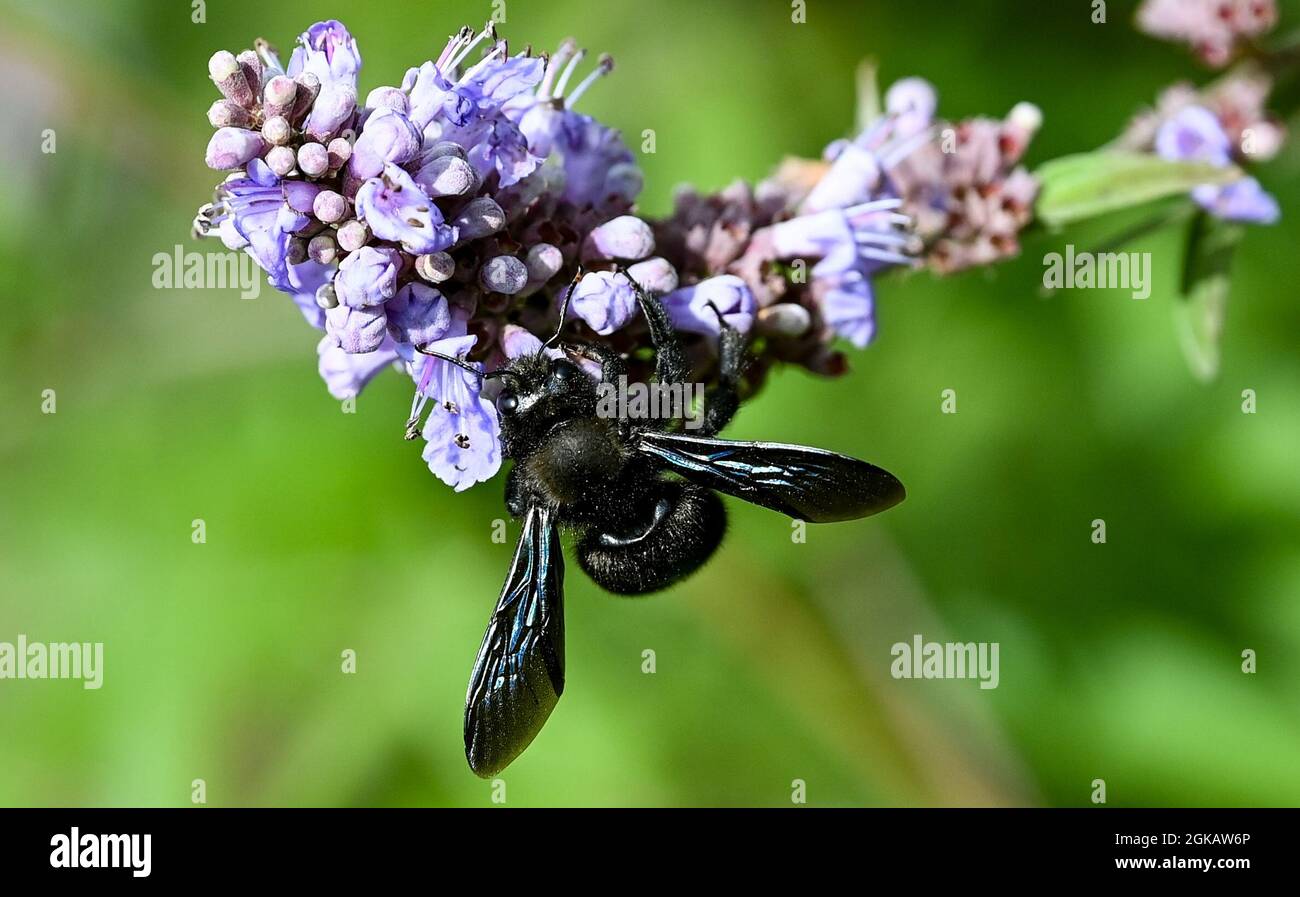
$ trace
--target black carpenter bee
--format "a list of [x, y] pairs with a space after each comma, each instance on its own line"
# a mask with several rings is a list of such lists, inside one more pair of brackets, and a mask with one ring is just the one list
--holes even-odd
[[[564, 688], [563, 558], [559, 531], [571, 531], [578, 564], [599, 586], [620, 595], [640, 595], [665, 588], [701, 568], [720, 543], [727, 519], [718, 491], [811, 523], [856, 519], [888, 509], [905, 498], [903, 486], [891, 473], [860, 460], [815, 448], [774, 443], [730, 441], [714, 438], [736, 413], [745, 339], [719, 315], [719, 384], [705, 396], [701, 425], [692, 435], [673, 431], [674, 421], [613, 419], [597, 415], [597, 382], [569, 358], [588, 359], [600, 365], [603, 380], [613, 383], [626, 374], [623, 357], [599, 346], [563, 345], [563, 358], [541, 351], [519, 357], [483, 376], [503, 381], [496, 399], [504, 456], [514, 461], [505, 486], [508, 513], [522, 521], [522, 531], [505, 582], [479, 650], [467, 689], [463, 739], [470, 768], [484, 778], [500, 772], [530, 744], [552, 711]], [[660, 384], [684, 383], [689, 373], [682, 347], [660, 300], [638, 289], [638, 299], [655, 351], [656, 378]]]

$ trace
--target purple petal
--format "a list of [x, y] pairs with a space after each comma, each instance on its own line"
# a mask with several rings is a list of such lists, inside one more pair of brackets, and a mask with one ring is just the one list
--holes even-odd
[[740, 277], [733, 275], [720, 275], [677, 290], [662, 298], [663, 304], [674, 324], [679, 330], [716, 335], [720, 333], [718, 311], [733, 328], [743, 333], [751, 328], [757, 305], [750, 289]]
[[368, 224], [372, 232], [381, 239], [400, 242], [407, 251], [416, 254], [428, 254], [446, 249], [457, 240], [456, 228], [445, 225], [440, 211], [407, 172], [394, 164], [387, 163], [382, 178], [368, 179], [358, 191], [356, 197], [357, 216]]
[[635, 291], [630, 281], [621, 273], [605, 271], [587, 273], [573, 289], [569, 302], [569, 313], [580, 318], [599, 334], [608, 335], [621, 328], [634, 317], [638, 309]]
[[341, 400], [357, 396], [369, 381], [398, 358], [390, 342], [383, 343], [376, 351], [365, 354], [349, 354], [337, 345], [331, 337], [327, 336], [320, 341], [317, 349], [319, 357], [318, 368], [330, 394], [337, 399]]

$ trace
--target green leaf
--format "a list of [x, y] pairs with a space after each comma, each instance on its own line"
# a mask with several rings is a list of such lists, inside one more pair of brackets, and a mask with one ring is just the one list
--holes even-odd
[[1049, 226], [1057, 226], [1146, 203], [1169, 196], [1188, 193], [1196, 186], [1203, 184], [1226, 184], [1241, 177], [1241, 171], [1235, 167], [1218, 167], [1202, 163], [1169, 161], [1150, 154], [1101, 150], [1094, 152], [1067, 156], [1044, 163], [1035, 174], [1041, 185], [1036, 207], [1036, 216]]
[[1210, 381], [1217, 376], [1220, 363], [1220, 343], [1231, 280], [1231, 265], [1244, 231], [1242, 227], [1225, 223], [1201, 211], [1189, 225], [1180, 292], [1180, 300], [1174, 307], [1175, 324], [1184, 354], [1192, 373], [1201, 381]]

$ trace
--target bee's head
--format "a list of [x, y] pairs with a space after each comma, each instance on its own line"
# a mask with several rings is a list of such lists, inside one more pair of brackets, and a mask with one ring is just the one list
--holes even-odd
[[557, 422], [594, 413], [597, 397], [595, 381], [576, 364], [564, 357], [553, 358], [541, 351], [517, 357], [504, 367], [487, 375], [501, 381], [501, 388], [495, 400], [503, 435], [517, 439], [530, 433], [540, 436]]

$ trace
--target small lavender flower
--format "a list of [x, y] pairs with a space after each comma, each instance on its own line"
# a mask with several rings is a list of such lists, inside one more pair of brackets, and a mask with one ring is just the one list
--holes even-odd
[[326, 332], [347, 354], [365, 354], [377, 350], [388, 336], [386, 315], [382, 306], [351, 307], [341, 304], [326, 310]]
[[663, 297], [662, 301], [675, 327], [683, 331], [716, 335], [721, 332], [719, 316], [736, 330], [746, 334], [752, 327], [756, 306], [752, 292], [740, 277], [733, 275], [720, 275], [677, 290]]
[[314, 75], [322, 86], [337, 82], [351, 87], [355, 93], [357, 78], [361, 65], [361, 57], [355, 41], [346, 28], [338, 20], [328, 20], [313, 25], [299, 37], [300, 46], [294, 49], [287, 70], [287, 75], [292, 78], [304, 72]]
[[401, 243], [406, 251], [415, 254], [427, 254], [443, 250], [457, 241], [457, 229], [445, 224], [440, 210], [405, 170], [392, 163], [386, 163], [382, 177], [369, 179], [359, 189], [356, 196], [357, 217], [367, 224], [373, 234], [381, 239]]
[[318, 369], [330, 395], [340, 400], [356, 397], [374, 377], [398, 361], [399, 357], [391, 340], [385, 341], [373, 352], [362, 354], [350, 354], [344, 351], [333, 337], [326, 335], [318, 344]]
[[596, 271], [585, 274], [573, 288], [569, 301], [569, 312], [582, 320], [598, 334], [606, 336], [626, 325], [637, 313], [637, 302], [635, 290], [631, 282], [621, 273], [606, 271]]
[[[1180, 161], [1196, 161], [1219, 167], [1232, 165], [1231, 144], [1217, 117], [1206, 108], [1199, 106], [1189, 106], [1182, 109], [1161, 126], [1155, 137], [1155, 151], [1163, 158]], [[1266, 224], [1275, 223], [1280, 216], [1280, 208], [1276, 200], [1264, 190], [1254, 178], [1244, 178], [1225, 185], [1203, 184], [1192, 191], [1192, 199], [1208, 212], [1224, 220]]]
[[401, 258], [396, 250], [364, 246], [357, 251], [348, 255], [339, 267], [334, 284], [339, 301], [344, 305], [354, 308], [380, 305], [393, 297], [397, 290], [397, 278], [401, 268]]
[[437, 289], [420, 283], [409, 283], [401, 288], [386, 305], [388, 330], [395, 342], [419, 347], [427, 346], [443, 338], [450, 331], [452, 320], [449, 304], [446, 299]]
[[[420, 356], [410, 365], [418, 393], [411, 414], [412, 422], [418, 421], [426, 404], [431, 406], [422, 431], [426, 444], [422, 456], [432, 473], [459, 492], [494, 476], [502, 461], [497, 414], [494, 404], [481, 395], [481, 380], [475, 374], [438, 358]], [[473, 334], [447, 337], [434, 343], [430, 349], [452, 357], [459, 357], [469, 352], [477, 340]]]
[[366, 121], [361, 133], [353, 147], [349, 162], [349, 169], [354, 178], [363, 179], [376, 177], [383, 172], [387, 163], [405, 163], [415, 158], [421, 149], [422, 139], [420, 132], [404, 113], [385, 107], [373, 111]]

